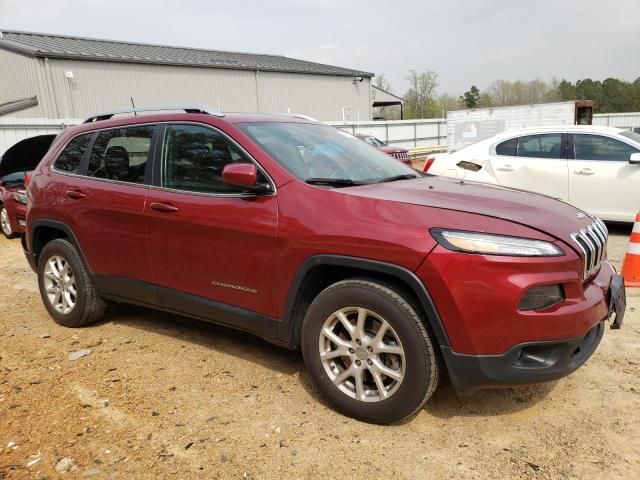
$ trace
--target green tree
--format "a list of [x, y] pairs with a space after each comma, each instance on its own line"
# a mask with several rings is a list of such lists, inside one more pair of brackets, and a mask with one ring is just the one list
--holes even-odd
[[462, 103], [466, 108], [471, 109], [477, 108], [479, 104], [480, 96], [480, 92], [478, 88], [474, 85], [472, 85], [470, 90], [466, 91], [460, 99]]
[[481, 94], [478, 100], [478, 107], [481, 108], [487, 108], [493, 106], [493, 102], [491, 96], [486, 92]]
[[444, 118], [446, 116], [446, 112], [461, 109], [460, 97], [451, 95], [445, 93], [440, 95], [435, 102], [434, 112], [436, 117]]
[[436, 112], [436, 104], [435, 95], [438, 84], [438, 75], [435, 71], [427, 70], [421, 73], [411, 69], [409, 76], [406, 77], [410, 85], [409, 90], [404, 94], [405, 110], [405, 118], [409, 119], [422, 118], [431, 118], [440, 114]]

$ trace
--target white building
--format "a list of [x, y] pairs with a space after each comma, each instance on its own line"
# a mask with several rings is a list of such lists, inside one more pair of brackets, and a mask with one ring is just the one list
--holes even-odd
[[3, 30], [0, 37], [0, 114], [26, 118], [81, 119], [100, 112], [131, 108], [133, 100], [136, 106], [192, 104], [205, 105], [225, 111], [280, 113], [294, 112], [311, 116], [320, 120], [370, 120], [372, 116], [371, 73], [300, 60], [277, 55], [254, 54], [156, 45]]

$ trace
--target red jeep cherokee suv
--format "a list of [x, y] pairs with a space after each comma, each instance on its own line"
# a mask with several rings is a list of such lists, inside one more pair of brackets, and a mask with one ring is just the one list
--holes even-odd
[[352, 136], [328, 126], [295, 116], [208, 113], [200, 108], [185, 108], [186, 113], [165, 113], [113, 119], [114, 114], [99, 115], [61, 134], [31, 177], [28, 192], [27, 231], [23, 239], [26, 256], [37, 274], [43, 303], [57, 323], [75, 328], [99, 320], [109, 301], [138, 304], [235, 327], [287, 347], [301, 349], [313, 383], [338, 411], [367, 422], [388, 423], [412, 415], [430, 398], [445, 370], [457, 390], [468, 394], [485, 387], [547, 381], [570, 374], [588, 359], [602, 339], [604, 323], [615, 311], [615, 327], [621, 326], [625, 305], [623, 282], [606, 259], [607, 231], [603, 223], [567, 204], [536, 194], [438, 177], [417, 172]]

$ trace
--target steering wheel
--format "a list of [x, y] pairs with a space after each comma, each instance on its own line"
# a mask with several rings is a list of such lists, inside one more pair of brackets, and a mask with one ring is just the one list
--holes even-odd
[[[336, 161], [326, 156], [322, 156], [322, 161], [312, 160], [304, 157], [305, 164], [309, 165], [309, 169], [312, 177], [330, 178], [328, 179], [344, 178], [348, 176], [347, 172], [343, 166], [342, 166]], [[329, 172], [326, 174], [322, 173], [325, 171]]]

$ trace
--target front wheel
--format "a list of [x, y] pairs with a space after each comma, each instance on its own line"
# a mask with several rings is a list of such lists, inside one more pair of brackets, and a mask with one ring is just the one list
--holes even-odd
[[432, 340], [414, 307], [399, 291], [380, 283], [362, 279], [349, 279], [332, 285], [319, 294], [309, 307], [302, 328], [302, 348], [304, 359], [314, 385], [338, 411], [363, 421], [382, 424], [394, 422], [413, 415], [430, 398], [438, 384], [441, 367]]

